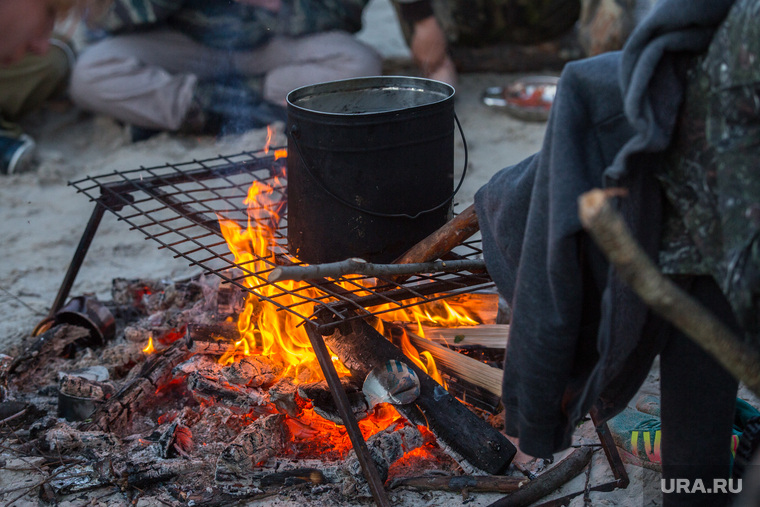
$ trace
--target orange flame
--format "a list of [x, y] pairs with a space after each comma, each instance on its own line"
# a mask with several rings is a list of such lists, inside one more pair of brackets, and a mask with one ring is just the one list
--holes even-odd
[[[235, 355], [262, 354], [284, 364], [284, 375], [292, 376], [297, 383], [317, 381], [323, 377], [300, 317], [286, 311], [281, 311], [266, 299], [276, 299], [283, 307], [298, 308], [299, 314], [313, 314], [314, 304], [307, 299], [318, 299], [322, 296], [306, 282], [283, 281], [274, 286], [257, 276], [250, 275], [244, 282], [250, 290], [244, 309], [238, 320], [238, 329], [242, 338], [233, 349], [219, 361], [226, 364], [234, 361]], [[238, 265], [252, 273], [266, 271], [274, 262], [275, 230], [282, 204], [274, 199], [275, 189], [281, 187], [281, 181], [275, 177], [272, 185], [261, 182], [253, 182], [244, 202], [247, 206], [248, 219], [245, 229], [233, 221], [219, 217], [221, 231]], [[384, 315], [392, 320], [414, 321], [442, 326], [474, 325], [480, 323], [462, 310], [457, 310], [444, 300], [389, 312]], [[431, 355], [426, 352], [419, 354], [406, 338], [403, 352], [440, 383], [444, 384]], [[350, 373], [334, 354], [332, 358], [340, 377]], [[285, 150], [276, 150], [275, 158], [288, 155]], [[268, 128], [267, 151], [274, 132]], [[377, 320], [376, 326], [382, 334], [382, 321]], [[290, 293], [298, 293], [300, 297], [293, 297]]]
[[146, 354], [151, 354], [155, 352], [156, 350], [153, 344], [152, 334], [149, 338], [148, 344], [146, 346], [142, 351]]
[[[267, 135], [263, 151], [268, 154], [274, 137], [275, 131], [271, 126], [267, 126]], [[274, 161], [287, 157], [287, 149], [282, 148], [275, 150], [274, 155]]]
[[[292, 376], [296, 382], [313, 382], [323, 378], [307, 334], [298, 317], [286, 311], [278, 311], [277, 307], [263, 298], [274, 296], [284, 306], [292, 305], [300, 306], [299, 311], [310, 315], [313, 310], [313, 303], [291, 296], [289, 292], [314, 292], [313, 296], [317, 297], [316, 291], [303, 282], [286, 281], [281, 283], [280, 288], [270, 285], [254, 276], [248, 276], [244, 282], [251, 290], [247, 297], [245, 307], [238, 320], [238, 327], [241, 337], [235, 353], [241, 354], [259, 353], [285, 364], [283, 375]], [[267, 269], [269, 265], [261, 259], [267, 259], [272, 263], [275, 244], [273, 227], [265, 224], [275, 224], [280, 220], [276, 210], [280, 208], [273, 198], [275, 186], [280, 186], [279, 178], [274, 178], [274, 187], [257, 181], [252, 185], [244, 202], [248, 207], [248, 225], [244, 230], [235, 222], [220, 218], [221, 231], [238, 265], [253, 273]], [[338, 372], [343, 377], [350, 372], [336, 359], [332, 358]], [[223, 359], [229, 361], [232, 354]]]

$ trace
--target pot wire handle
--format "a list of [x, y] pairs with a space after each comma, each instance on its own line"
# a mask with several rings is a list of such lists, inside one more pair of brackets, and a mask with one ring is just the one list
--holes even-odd
[[305, 170], [324, 192], [339, 202], [355, 210], [374, 216], [386, 218], [404, 218], [415, 219], [421, 215], [435, 211], [448, 204], [454, 197], [460, 189], [462, 185], [467, 171], [468, 161], [468, 149], [466, 139], [460, 122], [455, 112], [454, 118], [463, 143], [464, 155], [464, 165], [462, 174], [458, 183], [452, 194], [439, 204], [431, 208], [419, 212], [413, 215], [402, 213], [385, 213], [368, 210], [352, 203], [335, 194], [318, 178], [314, 174], [311, 170], [305, 159], [298, 143], [298, 129], [296, 125], [292, 125], [289, 133], [288, 133], [295, 146], [299, 157]]

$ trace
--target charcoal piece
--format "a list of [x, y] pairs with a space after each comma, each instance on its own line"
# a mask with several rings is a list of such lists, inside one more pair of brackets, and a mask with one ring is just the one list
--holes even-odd
[[79, 493], [105, 486], [110, 485], [113, 479], [109, 475], [102, 463], [89, 463], [85, 464], [65, 465], [54, 470], [51, 475], [53, 477], [49, 482], [56, 496]]
[[253, 387], [257, 387], [270, 384], [276, 380], [279, 369], [274, 362], [267, 358], [262, 356], [246, 356], [224, 368], [222, 374], [231, 384], [247, 385]]
[[45, 414], [42, 410], [33, 404], [25, 402], [11, 400], [7, 400], [0, 403], [0, 420], [2, 423], [0, 426], [0, 434], [10, 433], [19, 429], [30, 426]]
[[202, 401], [210, 401], [224, 405], [239, 413], [243, 412], [247, 412], [266, 405], [267, 401], [262, 392], [256, 388], [239, 387], [207, 378], [197, 373], [188, 374], [187, 383], [188, 389], [192, 392], [194, 396]]
[[190, 355], [184, 340], [179, 340], [168, 348], [147, 358], [143, 364], [133, 369], [124, 385], [92, 414], [90, 423], [84, 425], [84, 430], [117, 431], [129, 424], [132, 416], [141, 406], [143, 401], [147, 398], [154, 395], [159, 388], [167, 383], [172, 377], [172, 369], [177, 365], [186, 360]]
[[263, 476], [260, 480], [260, 487], [263, 488], [275, 486], [286, 486], [304, 483], [311, 483], [315, 485], [324, 484], [326, 480], [325, 476], [321, 470], [314, 468], [297, 468]]
[[124, 336], [127, 341], [139, 344], [145, 346], [149, 341], [152, 336], [152, 330], [150, 329], [135, 325], [136, 326], [126, 326], [124, 330]]
[[189, 324], [187, 329], [188, 341], [188, 347], [194, 353], [220, 356], [229, 353], [234, 352], [236, 347], [235, 343], [241, 339], [236, 324], [231, 322], [219, 322], [211, 324], [203, 324], [193, 323]]
[[224, 366], [218, 362], [216, 358], [204, 355], [194, 355], [187, 360], [173, 368], [171, 374], [175, 377], [179, 377], [189, 375], [194, 373], [212, 379], [219, 379], [222, 370]]
[[[311, 401], [313, 407], [316, 413], [322, 417], [335, 423], [340, 425], [344, 424], [342, 419], [338, 413], [332, 394], [326, 381], [322, 381], [314, 383], [298, 385], [298, 393], [301, 398]], [[357, 382], [347, 378], [342, 378], [341, 384], [346, 392], [354, 416], [359, 420], [366, 418], [372, 411], [361, 389], [361, 386]]]
[[117, 448], [122, 444], [121, 440], [113, 434], [100, 431], [79, 431], [64, 423], [61, 423], [48, 430], [44, 435], [42, 440], [46, 449], [50, 451], [56, 451], [62, 455], [66, 455], [75, 451], [87, 450], [100, 451], [108, 453]]
[[7, 374], [16, 373], [13, 380], [18, 381], [21, 377], [17, 374], [33, 371], [43, 362], [55, 357], [61, 357], [70, 352], [70, 346], [79, 340], [86, 340], [89, 336], [89, 331], [82, 327], [66, 324], [60, 324], [51, 328], [34, 338], [24, 352], [15, 358], [8, 368]]
[[95, 399], [93, 400], [103, 401], [108, 397], [114, 393], [115, 388], [113, 384], [107, 381], [109, 377], [108, 371], [105, 367], [99, 366], [95, 366], [68, 372], [59, 372], [58, 379], [59, 392], [67, 395]]
[[[424, 442], [423, 436], [416, 427], [409, 425], [398, 427], [398, 425], [391, 426], [367, 439], [366, 443], [373, 461], [375, 463], [382, 481], [387, 480], [389, 467], [402, 457], [405, 453], [421, 446]], [[361, 466], [354, 450], [351, 450], [345, 460], [344, 469], [346, 476], [342, 482], [342, 493], [347, 496], [371, 497], [371, 493], [364, 477]]]
[[166, 459], [181, 456], [189, 458], [188, 452], [193, 447], [192, 434], [189, 428], [182, 424], [180, 420], [175, 420], [160, 436], [157, 442], [160, 457]]
[[269, 388], [268, 392], [270, 400], [275, 406], [279, 412], [283, 413], [295, 418], [301, 415], [303, 409], [296, 399], [297, 395], [297, 389], [295, 384], [291, 378], [287, 377], [283, 377]]
[[215, 477], [217, 482], [227, 482], [243, 478], [250, 477], [253, 467], [276, 455], [284, 448], [285, 439], [283, 429], [285, 416], [280, 414], [274, 414], [257, 419], [242, 431], [222, 452], [218, 458]]

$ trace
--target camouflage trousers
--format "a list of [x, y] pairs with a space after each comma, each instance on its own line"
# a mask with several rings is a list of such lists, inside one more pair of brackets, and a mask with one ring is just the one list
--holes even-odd
[[[565, 35], [578, 25], [578, 41], [588, 56], [620, 49], [634, 27], [656, 0], [430, 0], [436, 17], [446, 33], [452, 46], [478, 47], [501, 43], [532, 44], [544, 42]], [[408, 22], [399, 16], [402, 30], [408, 42], [411, 38], [412, 28]]]
[[755, 20], [760, 13], [760, 0], [737, 0], [727, 17], [716, 32], [708, 50], [691, 68], [684, 102], [667, 170], [660, 175], [671, 209], [669, 223], [679, 222], [685, 241], [665, 241], [660, 258], [664, 273], [709, 274], [717, 281], [730, 303], [737, 319], [753, 343], [760, 348], [760, 171], [757, 166], [760, 149], [760, 26]]

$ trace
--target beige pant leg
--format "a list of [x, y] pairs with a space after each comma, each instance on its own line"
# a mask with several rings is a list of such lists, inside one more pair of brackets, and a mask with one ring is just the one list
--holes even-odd
[[70, 94], [77, 105], [85, 109], [112, 116], [122, 121], [148, 128], [175, 130], [181, 126], [192, 101], [193, 92], [198, 79], [207, 80], [232, 74], [264, 78], [263, 94], [266, 99], [284, 105], [286, 93], [300, 86], [329, 80], [380, 74], [381, 59], [378, 53], [346, 32], [328, 32], [296, 38], [276, 38], [263, 46], [249, 51], [223, 51], [206, 47], [175, 31], [163, 30], [153, 32], [112, 37], [95, 44], [83, 52], [73, 72]]
[[251, 76], [264, 74], [263, 92], [264, 98], [272, 102], [284, 105], [287, 94], [294, 89], [303, 86], [327, 81], [375, 75], [380, 75], [382, 71], [382, 59], [377, 52], [348, 33], [340, 31], [332, 31], [294, 38], [280, 37], [274, 39], [264, 46], [254, 51], [236, 53], [232, 59], [239, 74]]
[[116, 36], [98, 42], [83, 51], [74, 69], [70, 87], [70, 94], [74, 102], [83, 109], [110, 116], [127, 123], [149, 128], [176, 130], [181, 126], [192, 100], [194, 88], [198, 78], [209, 78], [229, 72], [230, 59], [227, 52], [210, 49], [175, 31], [169, 30], [158, 30], [144, 33]]

